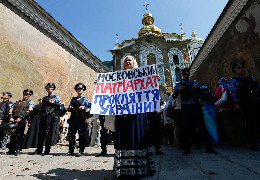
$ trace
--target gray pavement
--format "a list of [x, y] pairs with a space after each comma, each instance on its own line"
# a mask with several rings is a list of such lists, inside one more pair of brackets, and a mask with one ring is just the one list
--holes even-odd
[[[157, 171], [155, 175], [141, 178], [143, 180], [152, 180], [193, 179], [210, 179], [217, 180], [234, 179], [239, 180], [241, 179], [260, 180], [260, 151], [254, 152], [246, 148], [235, 148], [224, 146], [219, 146], [214, 148], [219, 152], [219, 155], [207, 154], [204, 149], [193, 149], [191, 154], [187, 156], [182, 155], [180, 151], [169, 145], [163, 145], [163, 150], [166, 155], [154, 155], [154, 159]], [[80, 179], [78, 180], [91, 179], [109, 180], [116, 179], [112, 170], [113, 166], [113, 156], [114, 150], [112, 145], [108, 146], [108, 157], [94, 157], [100, 152], [100, 148], [90, 147], [86, 148], [84, 156], [80, 157], [74, 157], [66, 156], [68, 149], [67, 144], [60, 144], [52, 147], [50, 155], [45, 156], [35, 155], [28, 155], [29, 152], [34, 152], [34, 148], [23, 150], [23, 153], [19, 156], [7, 155], [4, 153], [8, 150], [0, 150], [0, 180], [15, 179]]]

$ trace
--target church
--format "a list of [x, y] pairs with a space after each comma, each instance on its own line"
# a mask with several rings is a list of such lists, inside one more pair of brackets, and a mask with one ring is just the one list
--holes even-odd
[[110, 50], [113, 56], [113, 62], [116, 70], [122, 69], [123, 65], [123, 61], [126, 56], [131, 55], [136, 59], [139, 66], [144, 66], [154, 64], [158, 65], [157, 66], [158, 73], [161, 78], [160, 83], [167, 93], [172, 93], [173, 89], [175, 86], [176, 82], [180, 81], [180, 70], [186, 67], [190, 67], [190, 65], [194, 59], [198, 52], [204, 41], [203, 39], [197, 37], [197, 34], [193, 31], [190, 38], [186, 37], [185, 33], [178, 34], [176, 33], [165, 33], [159, 28], [154, 25], [154, 18], [148, 10], [148, 4], [146, 4], [146, 12], [143, 16], [142, 21], [143, 26], [138, 33], [138, 37], [135, 37], [130, 40], [125, 40], [120, 43], [117, 41], [113, 50]]

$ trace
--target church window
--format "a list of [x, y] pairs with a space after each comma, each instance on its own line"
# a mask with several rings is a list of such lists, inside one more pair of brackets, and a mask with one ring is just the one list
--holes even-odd
[[178, 65], [179, 64], [179, 60], [177, 55], [173, 55], [173, 62], [176, 66], [176, 63]]
[[156, 59], [155, 54], [151, 53], [150, 52], [147, 56], [147, 65], [157, 64], [156, 63]]

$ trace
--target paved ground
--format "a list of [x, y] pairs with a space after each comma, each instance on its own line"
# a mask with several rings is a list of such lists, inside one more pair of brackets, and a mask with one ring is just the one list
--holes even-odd
[[[143, 178], [140, 179], [145, 180], [167, 180], [178, 179], [182, 180], [191, 179], [210, 179], [217, 180], [234, 179], [239, 180], [241, 179], [260, 180], [260, 151], [256, 152], [251, 151], [246, 148], [234, 148], [222, 146], [214, 148], [219, 152], [219, 155], [215, 155], [204, 153], [204, 149], [194, 149], [191, 155], [187, 156], [183, 156], [180, 151], [169, 145], [163, 145], [164, 156], [155, 155], [154, 158], [157, 171], [156, 175]], [[32, 152], [36, 149], [27, 149], [23, 151], [23, 154], [17, 157], [12, 155], [5, 155], [6, 150], [0, 150], [0, 179], [6, 180], [15, 179], [77, 179], [81, 180], [86, 179], [109, 180], [116, 179], [112, 170], [113, 164], [113, 146], [109, 145], [108, 149], [109, 155], [106, 157], [94, 157], [100, 152], [100, 148], [88, 147], [85, 152], [87, 153], [82, 157], [71, 157], [65, 156], [68, 150], [68, 146], [64, 144], [60, 144], [53, 147], [50, 155], [46, 156], [32, 155], [28, 155], [29, 152]]]

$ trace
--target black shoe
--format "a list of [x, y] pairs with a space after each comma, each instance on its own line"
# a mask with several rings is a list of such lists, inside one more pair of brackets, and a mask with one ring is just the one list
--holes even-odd
[[6, 153], [9, 155], [11, 155], [15, 154], [15, 151], [10, 150]]
[[34, 152], [30, 153], [27, 154], [29, 155], [41, 155], [41, 152], [38, 152], [36, 149]]
[[187, 155], [191, 153], [191, 150], [184, 150], [182, 153], [182, 155]]
[[164, 155], [164, 153], [160, 150], [156, 150], [156, 154], [159, 155]]
[[45, 152], [40, 155], [42, 156], [49, 155], [49, 151], [45, 151]]
[[15, 156], [19, 156], [21, 154], [20, 150], [16, 150], [14, 154]]
[[100, 153], [97, 155], [95, 156], [98, 157], [107, 155], [107, 151], [103, 151], [102, 149], [101, 153]]
[[74, 156], [74, 152], [72, 153], [69, 152], [65, 155], [70, 156]]
[[79, 152], [76, 156], [76, 157], [80, 157], [83, 156], [84, 153], [83, 152]]
[[207, 148], [206, 153], [212, 154], [216, 154], [217, 156], [218, 152], [213, 149], [208, 149]]

